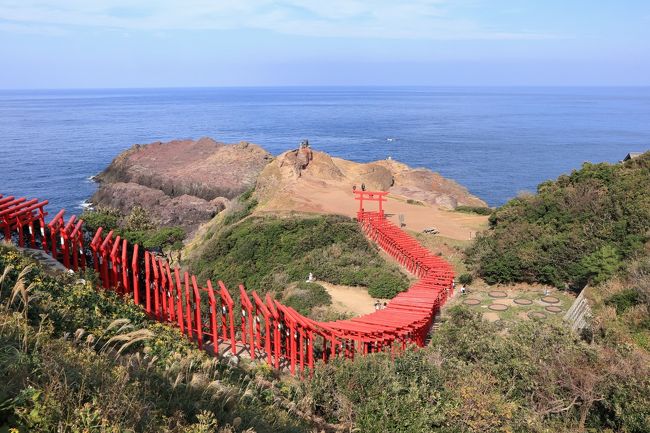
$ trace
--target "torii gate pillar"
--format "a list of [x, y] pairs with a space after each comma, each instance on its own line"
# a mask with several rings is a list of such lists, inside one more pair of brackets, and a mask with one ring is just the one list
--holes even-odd
[[364, 191], [354, 190], [355, 200], [359, 200], [359, 208], [357, 218], [361, 222], [364, 218], [364, 214], [367, 212], [364, 207], [364, 201], [377, 202], [379, 207], [378, 212], [381, 219], [384, 219], [383, 203], [387, 201], [386, 197], [389, 193], [386, 191]]

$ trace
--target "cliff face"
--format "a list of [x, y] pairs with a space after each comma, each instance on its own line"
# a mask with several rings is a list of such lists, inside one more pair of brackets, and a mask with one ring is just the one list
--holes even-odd
[[203, 138], [196, 141], [188, 140], [178, 140], [165, 143], [157, 142], [145, 145], [135, 145], [115, 158], [106, 170], [95, 178], [102, 184], [91, 200], [93, 204], [114, 207], [128, 214], [133, 206], [139, 205], [148, 210], [160, 225], [180, 225], [191, 231], [199, 224], [211, 218], [225, 207], [228, 201], [254, 185], [260, 171], [274, 158], [259, 146], [245, 142], [229, 145], [217, 142], [209, 138]]

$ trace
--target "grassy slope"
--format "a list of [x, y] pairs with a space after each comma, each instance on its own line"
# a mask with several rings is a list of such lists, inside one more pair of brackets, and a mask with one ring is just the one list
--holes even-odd
[[259, 432], [307, 432], [307, 422], [285, 410], [279, 382], [269, 383], [270, 372], [263, 381], [250, 370], [226, 366], [197, 349], [175, 329], [148, 320], [139, 307], [119, 299], [114, 294], [95, 290], [90, 283], [80, 283], [71, 275], [49, 276], [37, 266], [19, 274], [31, 261], [12, 248], [0, 245], [0, 276], [6, 272], [0, 283], [0, 417], [0, 431], [13, 426], [23, 431], [160, 432], [231, 432], [252, 428]]
[[263, 293], [270, 292], [281, 294], [290, 283], [304, 281], [311, 271], [317, 279], [336, 284], [368, 287], [370, 294], [376, 297], [391, 297], [408, 287], [408, 279], [395, 265], [387, 263], [379, 254], [378, 249], [369, 243], [354, 221], [346, 217], [334, 216], [293, 215], [284, 217], [276, 216], [251, 216], [227, 225], [218, 217], [212, 228], [204, 231], [199, 245], [194, 244], [192, 252], [187, 262], [193, 272], [203, 278], [222, 279], [231, 288], [242, 282], [249, 289]]

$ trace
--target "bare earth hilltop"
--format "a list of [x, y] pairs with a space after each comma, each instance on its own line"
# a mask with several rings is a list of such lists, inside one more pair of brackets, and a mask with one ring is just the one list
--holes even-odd
[[407, 228], [417, 231], [434, 226], [445, 236], [457, 239], [467, 239], [484, 225], [486, 217], [449, 211], [460, 205], [486, 206], [485, 202], [469, 193], [467, 189], [455, 182], [425, 168], [413, 168], [393, 160], [384, 160], [367, 163], [359, 163], [333, 157], [323, 152], [313, 151], [311, 160], [301, 169], [296, 168], [300, 155], [297, 150], [288, 151], [275, 158], [258, 145], [245, 142], [234, 144], [219, 143], [209, 138], [196, 140], [177, 140], [166, 143], [157, 142], [145, 145], [137, 145], [117, 156], [107, 169], [96, 177], [101, 186], [91, 199], [94, 205], [114, 207], [127, 214], [134, 206], [139, 205], [148, 210], [160, 225], [180, 225], [190, 232], [229, 206], [233, 198], [254, 186], [259, 205], [254, 213], [280, 213], [291, 212], [356, 215], [358, 205], [352, 198], [353, 186], [389, 192], [388, 216], [396, 222], [399, 214], [403, 215]]

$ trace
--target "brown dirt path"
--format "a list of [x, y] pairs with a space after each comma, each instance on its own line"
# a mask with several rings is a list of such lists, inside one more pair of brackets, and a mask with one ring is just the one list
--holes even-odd
[[321, 281], [316, 282], [325, 288], [332, 298], [332, 307], [337, 311], [343, 313], [350, 313], [356, 316], [368, 314], [375, 311], [374, 304], [376, 300], [369, 295], [366, 287], [360, 287], [337, 285]]

